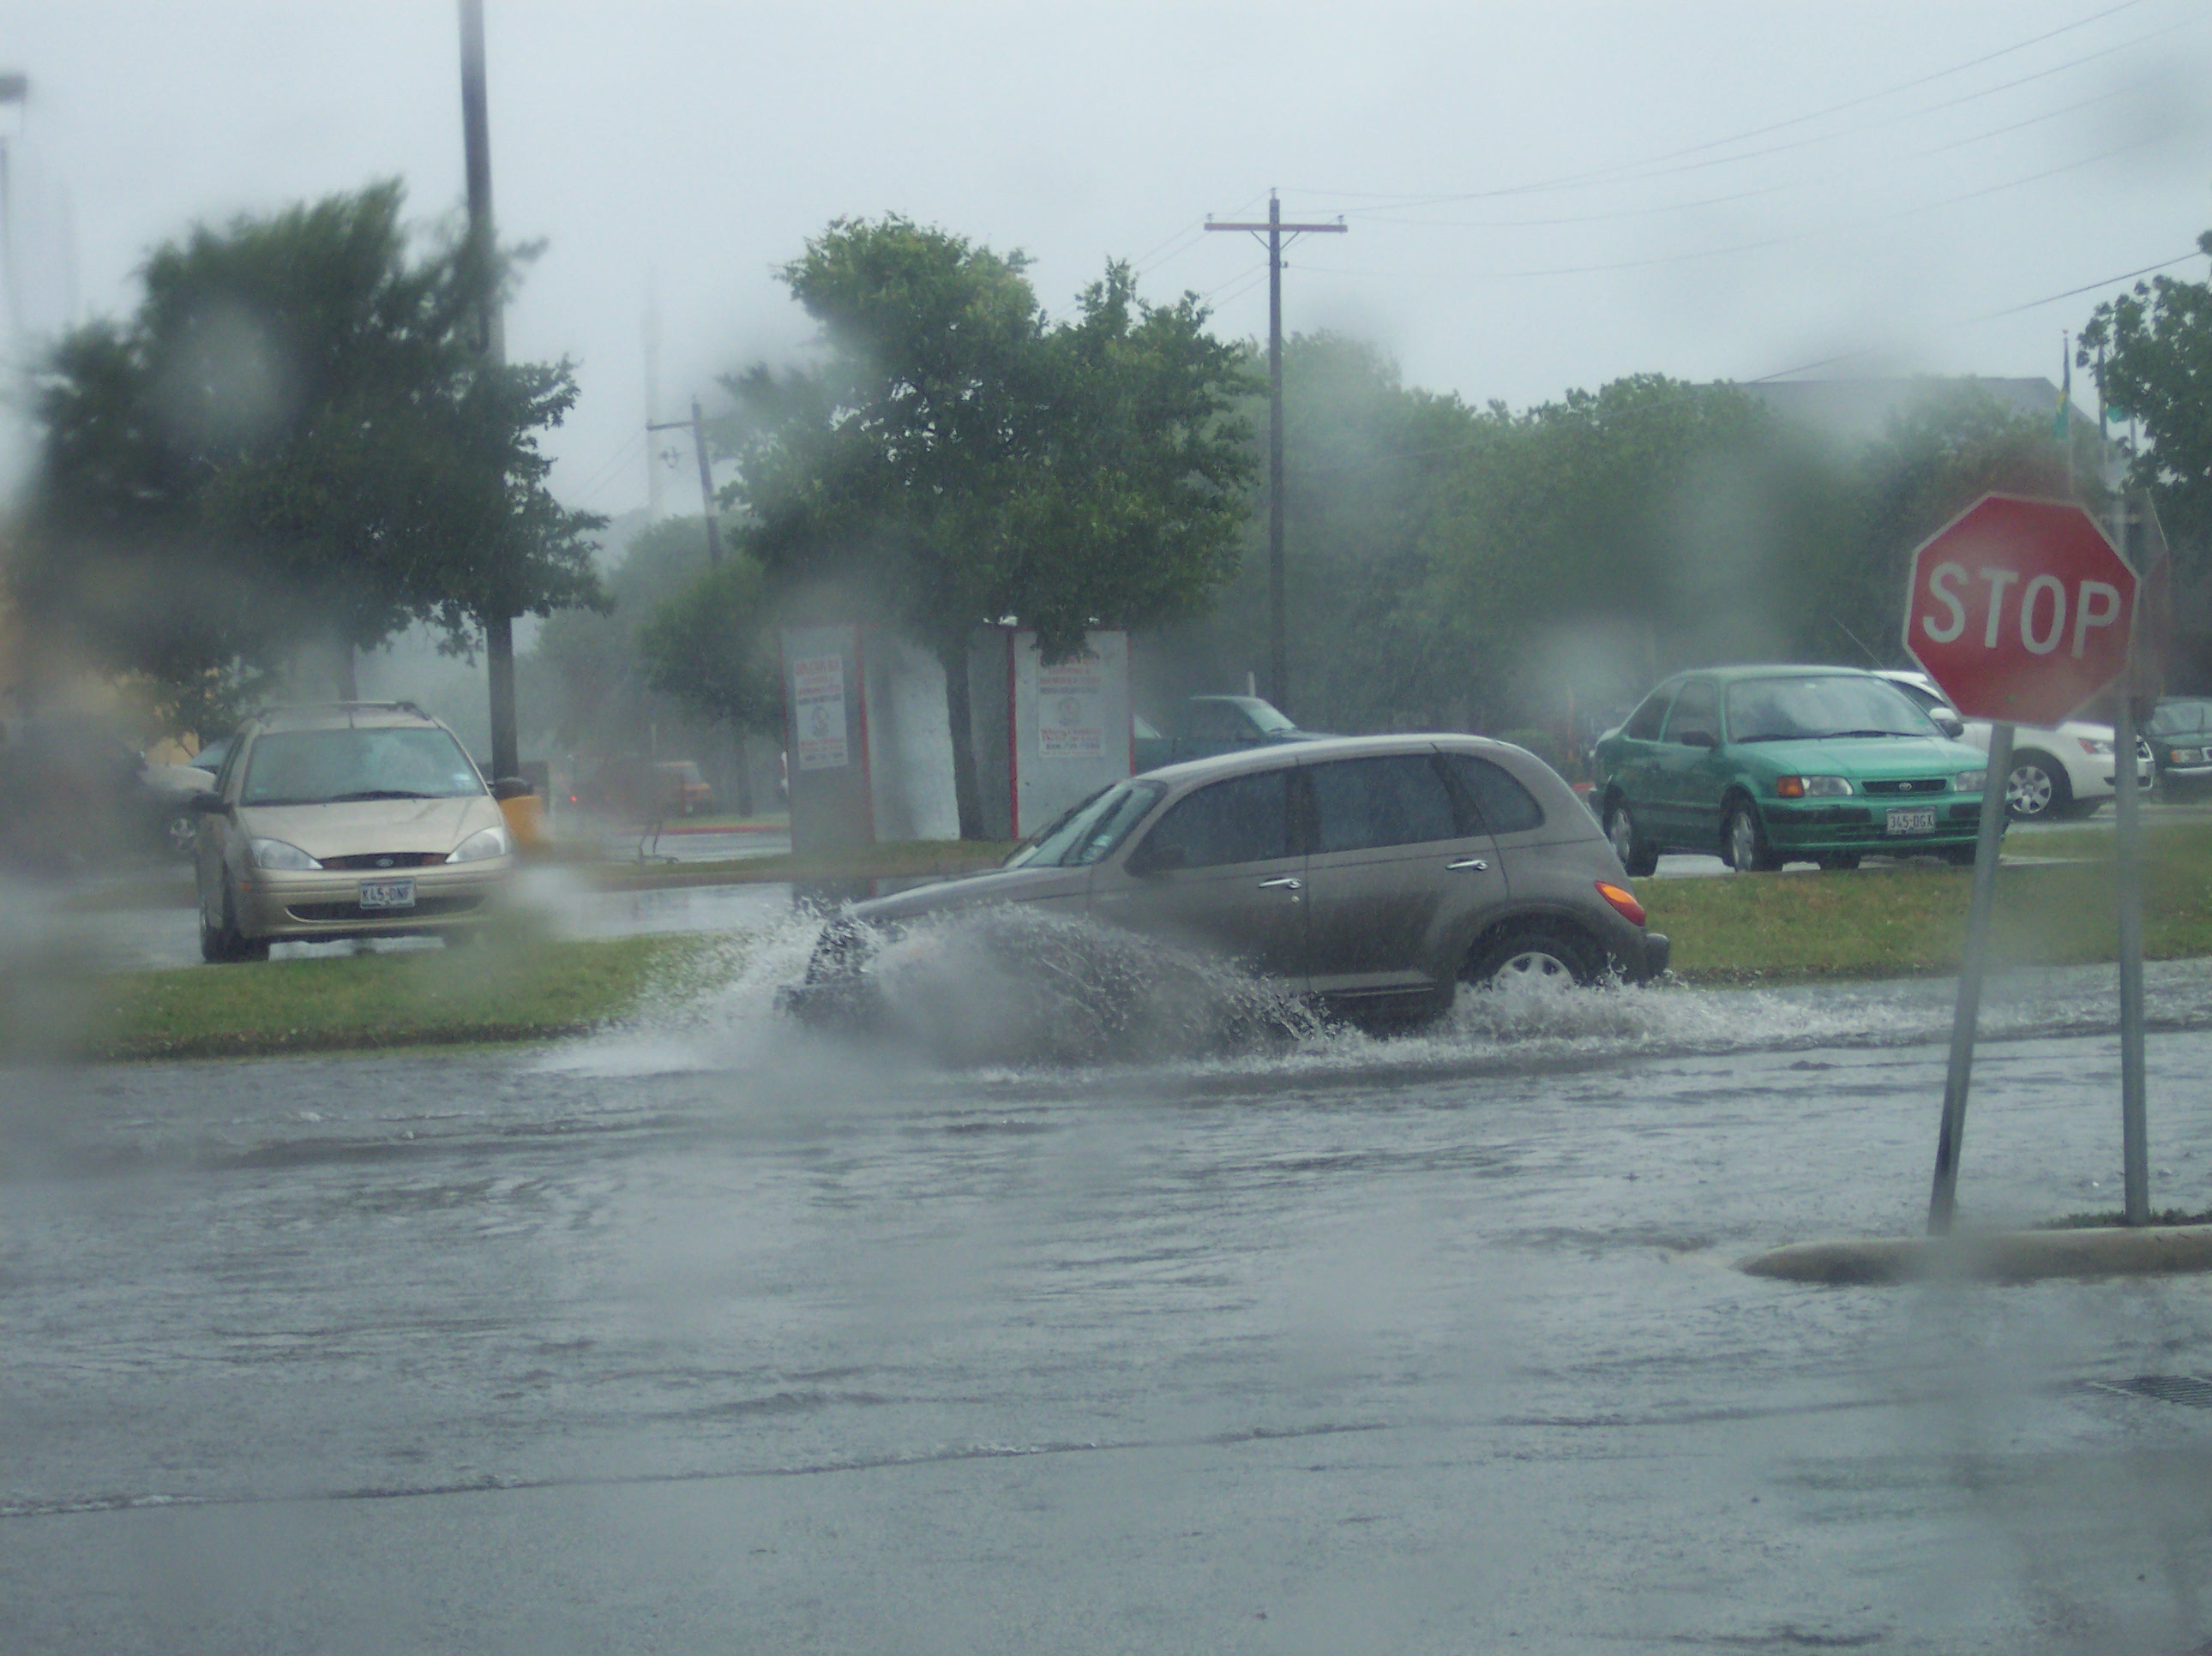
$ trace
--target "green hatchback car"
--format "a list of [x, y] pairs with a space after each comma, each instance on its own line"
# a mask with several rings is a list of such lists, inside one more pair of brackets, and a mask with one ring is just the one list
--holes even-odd
[[1649, 875], [1662, 852], [1717, 852], [1737, 871], [1776, 870], [1789, 861], [1816, 861], [1824, 868], [1852, 869], [1867, 852], [1936, 854], [1958, 862], [1972, 861], [1987, 760], [1979, 750], [1947, 737], [1896, 688], [1869, 672], [1832, 667], [1742, 666], [1692, 670], [1667, 680], [1596, 746], [1594, 798], [1613, 847], [1631, 876]]

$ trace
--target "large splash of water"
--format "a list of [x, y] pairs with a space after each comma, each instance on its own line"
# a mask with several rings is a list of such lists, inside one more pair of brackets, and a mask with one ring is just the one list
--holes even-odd
[[[1000, 1073], [1173, 1071], [1191, 1077], [1512, 1071], [1613, 1062], [1626, 1058], [1841, 1046], [1899, 1046], [1948, 1039], [1954, 987], [1949, 979], [1713, 990], [1675, 982], [1559, 991], [1539, 986], [1462, 990], [1448, 1015], [1407, 1033], [1372, 1034], [1323, 1018], [1285, 993], [1222, 961], [1198, 957], [1087, 919], [1012, 908], [941, 917], [879, 941], [868, 968], [876, 1013], [866, 1031], [806, 1029], [775, 1007], [777, 989], [802, 980], [823, 918], [807, 910], [724, 937], [634, 1025], [560, 1055], [556, 1063], [603, 1071], [738, 1067], [863, 1052], [981, 1079]], [[2099, 1033], [2115, 1026], [2118, 1004], [2111, 968], [2026, 969], [1992, 980], [1979, 1025], [1984, 1040]], [[2146, 972], [2154, 1027], [2212, 1027], [2212, 962], [2154, 962]]]

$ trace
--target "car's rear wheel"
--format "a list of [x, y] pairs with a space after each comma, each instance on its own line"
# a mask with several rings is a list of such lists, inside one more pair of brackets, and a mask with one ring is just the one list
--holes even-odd
[[1563, 922], [1526, 922], [1505, 926], [1480, 943], [1469, 960], [1463, 980], [1479, 988], [1515, 986], [1565, 988], [1595, 984], [1604, 975], [1608, 963], [1603, 950], [1587, 937]]
[[1729, 867], [1738, 872], [1771, 871], [1781, 867], [1780, 859], [1773, 853], [1757, 812], [1747, 802], [1740, 798], [1731, 804], [1724, 817], [1722, 840], [1722, 856]]
[[2048, 755], [2033, 749], [2014, 755], [2007, 782], [2006, 800], [2008, 814], [2016, 822], [2054, 821], [2066, 815], [2072, 803], [2071, 786], [2063, 767]]
[[1632, 877], [1646, 877], [1655, 871], [1658, 853], [1644, 841], [1626, 803], [1616, 799], [1608, 808], [1605, 825], [1607, 838], [1625, 871]]
[[165, 840], [173, 854], [181, 858], [190, 858], [196, 854], [198, 830], [198, 818], [190, 812], [175, 814], [167, 819], [164, 831]]

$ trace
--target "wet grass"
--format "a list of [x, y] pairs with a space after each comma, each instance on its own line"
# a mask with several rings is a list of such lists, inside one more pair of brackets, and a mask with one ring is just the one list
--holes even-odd
[[[713, 940], [695, 935], [573, 942], [488, 941], [473, 948], [125, 973], [99, 977], [81, 986], [80, 1015], [66, 1044], [71, 1053], [100, 1059], [191, 1058], [543, 1040], [584, 1033], [629, 1015], [656, 992], [679, 993], [702, 966]], [[33, 1043], [19, 1020], [8, 1020], [19, 1053]]]
[[832, 852], [797, 853], [659, 864], [616, 862], [592, 867], [593, 879], [608, 886], [790, 882], [797, 883], [969, 873], [998, 866], [1014, 847], [1010, 841], [909, 840]]
[[[1851, 871], [1638, 881], [1652, 926], [1673, 939], [1674, 969], [1693, 983], [1878, 978], [1955, 971], [1962, 951], [1971, 873], [1967, 869], [1915, 863]], [[1992, 966], [2087, 964], [2112, 961], [2118, 955], [2112, 833], [2069, 828], [2013, 840], [2008, 848], [2016, 855], [2083, 858], [2073, 863], [2000, 868], [1991, 941]], [[2146, 958], [2169, 959], [2212, 955], [2212, 825], [2188, 822], [2145, 830], [2144, 906]]]

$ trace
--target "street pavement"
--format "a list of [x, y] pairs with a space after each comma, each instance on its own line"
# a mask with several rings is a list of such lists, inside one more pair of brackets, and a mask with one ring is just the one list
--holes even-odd
[[[769, 999], [803, 955], [803, 926], [763, 931], [734, 981], [615, 1035], [520, 1053], [119, 1066], [0, 1077], [0, 1650], [60, 1652], [2197, 1652], [2211, 1636], [2212, 1300], [2197, 1278], [2019, 1288], [1808, 1289], [1745, 1277], [1729, 1262], [1786, 1240], [1913, 1230], [1923, 1215], [1943, 1066], [1948, 985], [1473, 998], [1443, 1031], [1390, 1041], [1345, 1034], [1187, 1062], [1051, 1065], [1007, 1050], [966, 1069], [789, 1028]], [[1993, 986], [1966, 1135], [1961, 1205], [1974, 1223], [2117, 1207], [2119, 1149], [2110, 972], [2016, 974]], [[2212, 1206], [2212, 968], [2150, 968], [2152, 1168], [2159, 1205]], [[939, 983], [934, 1013], [991, 1015], [1006, 985]]]

